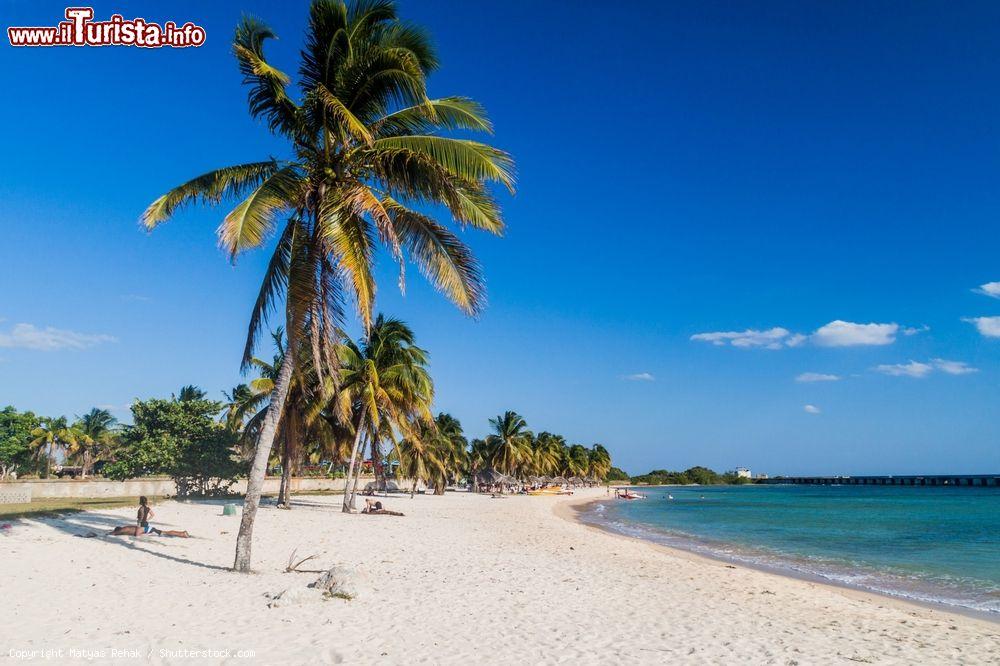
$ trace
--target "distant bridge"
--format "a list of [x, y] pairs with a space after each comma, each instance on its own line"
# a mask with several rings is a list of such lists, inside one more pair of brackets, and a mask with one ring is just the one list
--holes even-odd
[[911, 475], [889, 476], [845, 476], [803, 477], [782, 477], [754, 480], [758, 483], [765, 484], [839, 485], [870, 485], [893, 486], [948, 486], [971, 487], [1000, 487], [1000, 474], [980, 474], [976, 475]]

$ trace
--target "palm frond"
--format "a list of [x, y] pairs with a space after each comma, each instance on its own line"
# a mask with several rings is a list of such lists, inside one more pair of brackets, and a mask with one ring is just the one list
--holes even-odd
[[348, 33], [348, 8], [342, 0], [316, 0], [310, 4], [309, 20], [306, 32], [305, 48], [302, 50], [300, 72], [302, 88], [310, 91], [318, 86], [335, 86], [335, 72], [340, 69], [350, 53], [350, 39]]
[[319, 85], [315, 90], [317, 101], [326, 112], [337, 122], [338, 126], [344, 130], [345, 134], [359, 143], [371, 144], [373, 138], [371, 133], [368, 129], [346, 106], [339, 98], [332, 94], [325, 85]]
[[442, 166], [455, 176], [474, 182], [489, 181], [502, 183], [513, 193], [514, 183], [513, 161], [509, 154], [486, 144], [469, 140], [427, 135], [412, 135], [408, 136], [386, 137], [375, 140], [372, 145], [375, 151], [383, 149], [403, 149], [427, 156]]
[[174, 188], [154, 201], [141, 215], [140, 222], [147, 230], [151, 230], [168, 219], [182, 206], [197, 201], [212, 205], [219, 203], [225, 197], [237, 197], [256, 187], [278, 170], [278, 164], [274, 159], [263, 162], [251, 163], [226, 167], [208, 172]]
[[375, 240], [371, 226], [360, 216], [353, 214], [334, 205], [327, 204], [320, 209], [321, 231], [326, 245], [336, 258], [337, 262], [350, 284], [363, 325], [366, 331], [371, 324], [372, 312], [376, 289], [376, 285], [372, 271], [374, 256]]
[[292, 166], [286, 166], [274, 173], [262, 183], [243, 201], [226, 216], [217, 231], [220, 244], [230, 255], [232, 261], [240, 252], [257, 247], [265, 241], [274, 227], [275, 218], [282, 212], [297, 207], [301, 194], [303, 182], [296, 168]]
[[244, 78], [244, 83], [251, 86], [247, 99], [252, 117], [265, 119], [271, 131], [280, 131], [289, 136], [295, 134], [297, 107], [288, 96], [285, 87], [289, 81], [288, 76], [267, 62], [263, 52], [263, 44], [266, 39], [277, 38], [270, 28], [254, 17], [245, 16], [237, 26], [233, 42], [233, 50]]
[[392, 218], [398, 236], [408, 249], [411, 258], [428, 280], [466, 313], [475, 316], [481, 311], [485, 301], [485, 287], [479, 265], [466, 245], [446, 228], [429, 217], [408, 209], [389, 198], [384, 203]]
[[287, 224], [280, 238], [269, 262], [256, 300], [251, 315], [248, 332], [241, 364], [241, 370], [245, 371], [253, 360], [253, 355], [260, 332], [273, 310], [275, 301], [287, 286], [292, 234], [294, 230], [294, 222]]
[[463, 97], [448, 97], [429, 100], [425, 103], [401, 109], [387, 115], [372, 124], [379, 137], [384, 137], [428, 133], [439, 128], [450, 130], [471, 130], [492, 133], [493, 127], [486, 114], [484, 107], [473, 100]]

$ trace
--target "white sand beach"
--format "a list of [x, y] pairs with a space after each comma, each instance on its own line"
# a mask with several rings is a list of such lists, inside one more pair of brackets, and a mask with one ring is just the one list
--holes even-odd
[[[344, 663], [349, 664], [634, 663], [746, 663], [757, 664], [878, 663], [1000, 663], [1000, 624], [716, 562], [593, 529], [568, 518], [568, 504], [605, 493], [599, 488], [569, 498], [509, 497], [498, 499], [464, 493], [386, 499], [387, 507], [407, 513], [401, 517], [340, 514], [338, 496], [301, 496], [293, 512], [264, 507], [258, 515], [254, 551], [255, 575], [229, 573], [239, 517], [224, 517], [221, 504], [164, 502], [155, 507], [160, 527], [189, 529], [195, 539], [74, 536], [132, 520], [132, 508], [15, 522], [0, 538], [3, 602], [0, 606], [0, 646], [4, 658], [54, 656], [57, 663], [92, 657], [99, 663]], [[319, 556], [302, 567], [318, 570], [339, 563], [358, 567], [365, 580], [359, 596], [269, 607], [267, 596], [314, 581], [316, 573], [282, 573], [292, 550]], [[253, 651], [253, 658], [240, 658], [238, 650]]]

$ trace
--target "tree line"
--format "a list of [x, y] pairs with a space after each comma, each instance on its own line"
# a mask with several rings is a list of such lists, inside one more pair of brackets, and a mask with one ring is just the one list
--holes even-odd
[[[281, 472], [278, 505], [290, 509], [290, 478], [305, 471], [347, 477], [344, 506], [350, 509], [364, 462], [369, 461], [379, 487], [396, 477], [429, 484], [440, 495], [450, 483], [473, 483], [478, 476], [493, 472], [520, 479], [535, 477], [573, 477], [603, 480], [613, 471], [610, 454], [603, 445], [569, 444], [563, 436], [549, 432], [532, 433], [523, 417], [511, 410], [489, 420], [490, 434], [469, 441], [459, 420], [446, 413], [431, 414], [434, 391], [427, 351], [416, 345], [413, 331], [403, 321], [378, 315], [367, 335], [358, 341], [343, 337], [334, 348], [339, 360], [334, 392], [324, 391], [310, 355], [302, 351], [275, 434], [277, 444], [268, 466]], [[159, 474], [172, 476], [180, 494], [222, 495], [248, 470], [280, 368], [288, 362], [285, 338], [280, 329], [272, 335], [276, 352], [269, 361], [255, 357], [250, 361], [258, 376], [226, 393], [226, 401], [213, 401], [198, 387], [186, 386], [168, 399], [137, 400], [131, 406], [132, 424], [120, 425], [107, 410], [96, 409], [70, 423], [65, 417], [45, 418], [9, 407], [0, 413], [0, 471], [50, 475], [56, 457], [79, 466], [84, 477], [97, 465], [106, 478], [123, 479]]]
[[727, 471], [720, 474], [711, 469], [700, 466], [696, 466], [683, 471], [653, 470], [646, 474], [631, 477], [631, 483], [635, 484], [658, 485], [683, 485], [696, 484], [700, 485], [741, 484], [753, 483], [751, 479], [738, 476], [735, 471]]

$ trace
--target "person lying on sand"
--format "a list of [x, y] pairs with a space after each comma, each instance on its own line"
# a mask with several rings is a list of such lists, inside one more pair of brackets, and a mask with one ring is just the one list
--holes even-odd
[[364, 514], [383, 515], [403, 516], [404, 514], [400, 512], [392, 511], [383, 508], [381, 501], [374, 501], [366, 498], [365, 502], [366, 504], [364, 509], [360, 512]]
[[161, 530], [150, 525], [150, 520], [154, 515], [146, 497], [141, 495], [139, 502], [136, 525], [120, 526], [117, 527], [108, 534], [113, 535], [140, 536], [146, 534], [154, 534], [158, 536], [166, 536], [186, 538], [191, 537], [187, 531], [179, 530]]

